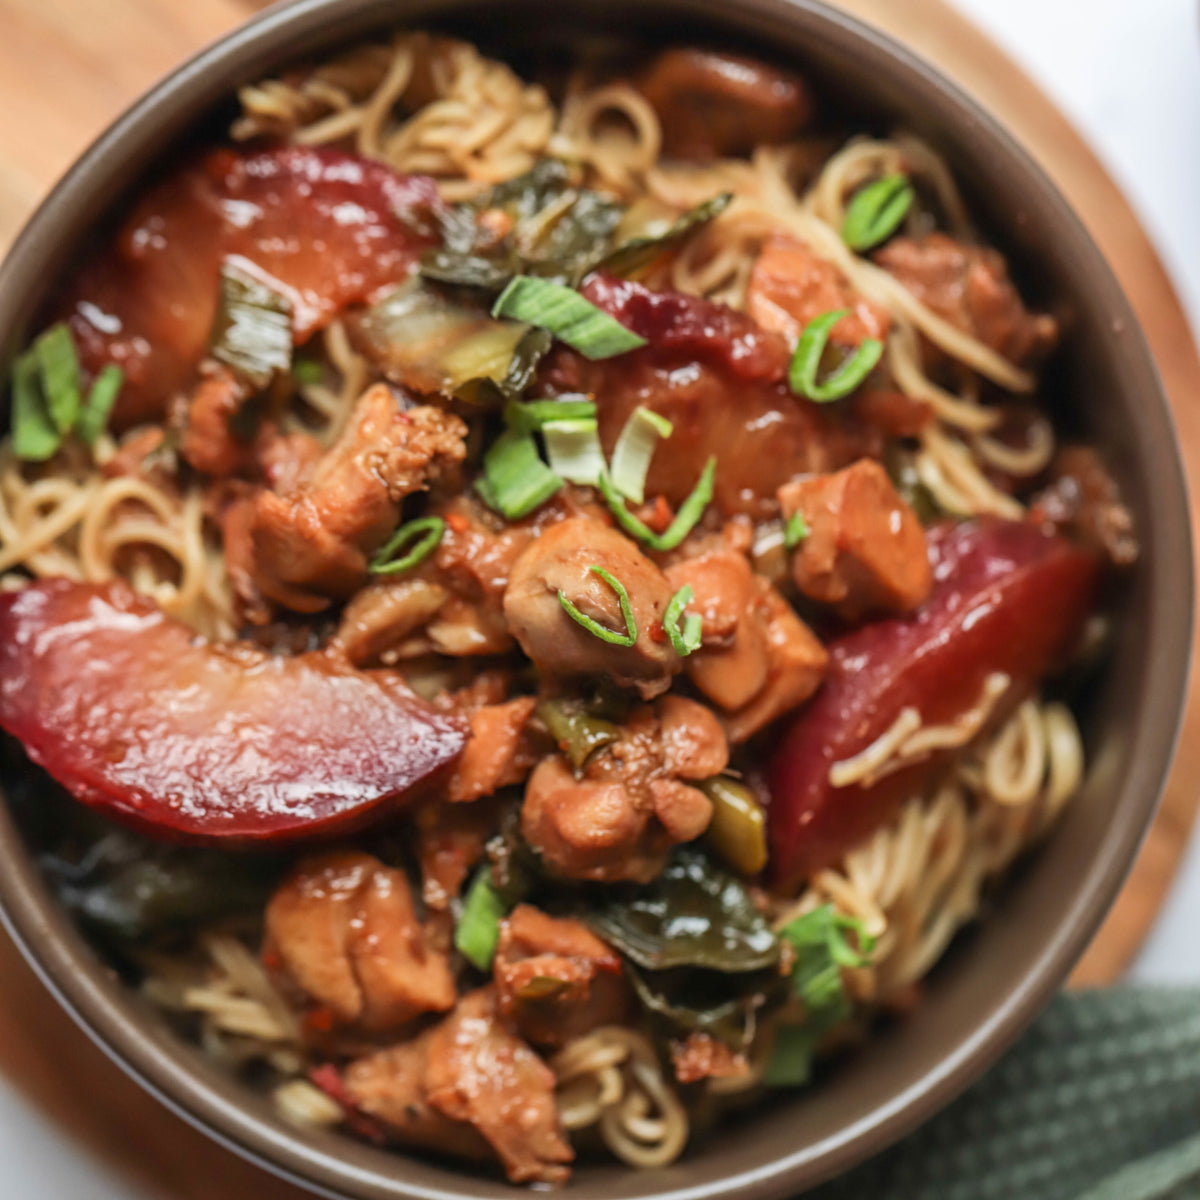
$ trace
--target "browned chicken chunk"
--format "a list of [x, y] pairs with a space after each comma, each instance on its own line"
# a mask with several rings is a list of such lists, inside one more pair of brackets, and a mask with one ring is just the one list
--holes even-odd
[[1024, 364], [1038, 361], [1054, 346], [1058, 335], [1057, 321], [1050, 315], [1030, 313], [1010, 280], [1004, 258], [993, 249], [965, 244], [939, 232], [919, 238], [895, 238], [874, 254], [875, 261], [932, 310], [958, 328], [975, 337], [1013, 363]]
[[491, 794], [500, 788], [521, 782], [533, 767], [537, 757], [525, 736], [525, 727], [536, 705], [535, 697], [519, 697], [505, 703], [480, 707], [471, 714], [469, 740], [447, 784], [447, 799], [451, 801], [472, 801]]
[[856, 294], [834, 265], [812, 253], [804, 244], [786, 235], [776, 234], [767, 239], [751, 273], [746, 296], [746, 311], [764, 328], [780, 332], [794, 346], [805, 326], [824, 313], [844, 308], [851, 310], [830, 332], [831, 341], [846, 346], [857, 346], [867, 338], [884, 339], [891, 323], [886, 312]]
[[227, 476], [254, 466], [253, 438], [239, 438], [231, 424], [250, 395], [250, 389], [229, 367], [214, 361], [204, 363], [200, 379], [188, 403], [186, 423], [179, 445], [179, 451], [184, 460], [197, 471], [216, 476]]
[[726, 731], [734, 741], [744, 740], [777, 716], [807, 699], [819, 686], [828, 659], [823, 646], [764, 577], [756, 575], [744, 555], [720, 543], [668, 567], [665, 572], [674, 590], [690, 584], [695, 598], [688, 608], [702, 617], [702, 647], [685, 660], [685, 670], [697, 689], [726, 712]]
[[670, 1047], [672, 1064], [678, 1081], [685, 1085], [695, 1083], [708, 1078], [733, 1078], [749, 1074], [749, 1066], [743, 1054], [736, 1053], [723, 1043], [704, 1032], [694, 1031], [682, 1040], [672, 1040]]
[[392, 533], [399, 518], [399, 503], [406, 495], [424, 488], [463, 461], [466, 426], [459, 418], [431, 406], [403, 411], [387, 386], [375, 385], [361, 397], [346, 431], [297, 486], [286, 494], [263, 490], [257, 495], [247, 530], [252, 559], [247, 572], [264, 597], [299, 612], [319, 612], [333, 599], [349, 596], [366, 582], [368, 559]]
[[[662, 632], [662, 615], [673, 594], [665, 575], [628, 538], [598, 521], [575, 517], [546, 530], [516, 561], [504, 598], [504, 614], [518, 642], [543, 675], [565, 677], [592, 675], [608, 676], [622, 686], [635, 687], [646, 700], [666, 691], [680, 664], [676, 652]], [[598, 566], [619, 581], [626, 590], [636, 631], [634, 644], [626, 646], [604, 641], [575, 621], [560, 602], [560, 594], [573, 603], [580, 612], [616, 634], [625, 635], [627, 626], [615, 591], [594, 569]]]
[[327, 1012], [335, 1023], [377, 1034], [398, 1027], [423, 1012], [440, 1012], [452, 1008], [456, 1000], [455, 982], [447, 957], [432, 948], [417, 918], [405, 876], [363, 853], [336, 851], [302, 861], [273, 895], [265, 914], [264, 960], [310, 1003]]
[[418, 808], [414, 816], [417, 838], [417, 855], [422, 881], [422, 899], [431, 910], [443, 912], [449, 908], [450, 901], [459, 895], [473, 867], [483, 858], [487, 841], [495, 831], [496, 808], [486, 802], [450, 805], [434, 800]]
[[1128, 567], [1137, 560], [1139, 548], [1132, 515], [1122, 502], [1119, 489], [1097, 452], [1089, 446], [1066, 446], [1057, 456], [1053, 466], [1051, 483], [1034, 498], [1030, 510], [1031, 520], [1045, 522], [1105, 556], [1115, 566]]
[[638, 708], [622, 728], [622, 738], [591, 757], [579, 779], [560, 755], [542, 759], [528, 780], [522, 814], [523, 834], [551, 868], [566, 877], [604, 881], [647, 881], [659, 874], [672, 846], [695, 839], [707, 828], [713, 811], [708, 797], [687, 782], [706, 779], [721, 772], [729, 762], [725, 735], [712, 711], [693, 701], [669, 694], [654, 705]]
[[398, 1141], [425, 1149], [478, 1158], [490, 1152], [500, 1160], [513, 1183], [563, 1183], [574, 1155], [563, 1134], [555, 1102], [555, 1076], [527, 1044], [506, 1030], [498, 1018], [491, 987], [465, 996], [449, 1017], [414, 1040], [358, 1060], [348, 1067], [343, 1078], [347, 1097], [360, 1111], [379, 1120]]
[[799, 512], [809, 531], [793, 555], [793, 576], [800, 591], [818, 601], [833, 606], [844, 619], [854, 621], [872, 612], [910, 612], [928, 597], [933, 582], [924, 530], [915, 514], [898, 494], [883, 468], [873, 460], [864, 460], [833, 474], [807, 477], [787, 484], [778, 493], [785, 520]]
[[580, 921], [552, 917], [529, 905], [520, 905], [502, 922], [494, 968], [499, 1011], [525, 1038], [536, 1045], [556, 1048], [599, 1027], [624, 1021], [629, 1015], [632, 996], [622, 973], [621, 958]]
[[814, 102], [805, 81], [791, 72], [782, 71], [748, 57], [689, 48], [674, 48], [662, 52], [641, 75], [637, 86], [655, 110], [662, 126], [663, 150], [669, 156], [697, 162], [749, 153], [759, 146], [786, 141], [801, 131], [813, 117]]

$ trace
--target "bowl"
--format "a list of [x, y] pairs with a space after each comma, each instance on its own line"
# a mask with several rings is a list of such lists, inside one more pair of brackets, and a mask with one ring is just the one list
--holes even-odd
[[[1043, 173], [985, 112], [930, 67], [865, 25], [811, 0], [576, 0], [570, 5], [528, 0], [302, 0], [262, 15], [186, 63], [125, 114], [83, 155], [29, 222], [0, 271], [0, 345], [10, 357], [21, 345], [51, 281], [82, 247], [87, 234], [154, 162], [195, 131], [214, 130], [235, 88], [299, 58], [399, 24], [439, 27], [488, 44], [535, 41], [544, 49], [586, 31], [644, 38], [734, 45], [797, 65], [865, 121], [904, 124], [933, 141], [948, 157], [992, 239], [1008, 253], [1024, 286], [1063, 314], [1069, 330], [1046, 396], [1058, 419], [1102, 447], [1142, 534], [1143, 559], [1116, 599], [1115, 637], [1107, 667], [1087, 698], [1083, 726], [1091, 763], [1085, 786], [1057, 830], [1000, 892], [987, 919], [958, 941], [913, 1012], [876, 1030], [864, 1047], [833, 1064], [815, 1090], [784, 1096], [706, 1137], [670, 1168], [645, 1173], [603, 1164], [581, 1166], [569, 1187], [577, 1200], [770, 1198], [795, 1193], [880, 1151], [954, 1098], [1000, 1056], [1062, 982], [1110, 906], [1151, 821], [1177, 736], [1190, 654], [1192, 613], [1190, 520], [1176, 440], [1165, 399], [1135, 317], [1098, 250]], [[8, 813], [0, 805], [0, 905], [9, 930], [58, 999], [114, 1058], [166, 1104], [228, 1147], [317, 1192], [360, 1200], [513, 1196], [517, 1190], [494, 1179], [369, 1147], [337, 1134], [295, 1130], [273, 1113], [268, 1101], [226, 1077], [114, 978], [49, 894]]]

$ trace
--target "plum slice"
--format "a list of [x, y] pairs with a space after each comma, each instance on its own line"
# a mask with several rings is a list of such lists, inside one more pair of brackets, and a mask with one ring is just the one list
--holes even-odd
[[66, 283], [59, 311], [69, 319], [84, 368], [93, 375], [109, 362], [122, 366], [126, 377], [112, 421], [117, 429], [161, 416], [172, 393], [185, 387], [206, 346], [217, 312], [221, 262], [230, 256], [246, 264], [291, 302], [295, 342], [300, 344], [350, 304], [369, 300], [406, 277], [421, 251], [434, 243], [431, 218], [443, 207], [432, 179], [399, 175], [381, 164], [328, 148], [284, 147], [248, 152], [218, 149], [175, 171], [146, 194], [110, 241]]
[[775, 884], [787, 888], [833, 862], [892, 816], [899, 804], [945, 763], [952, 751], [936, 752], [894, 772], [835, 788], [830, 768], [855, 756], [891, 727], [904, 707], [916, 708], [926, 726], [951, 723], [978, 703], [989, 675], [1002, 672], [1012, 680], [997, 705], [996, 717], [1038, 680], [1062, 665], [1075, 646], [1095, 597], [1100, 563], [1094, 554], [1029, 523], [987, 518], [962, 524], [937, 526], [928, 535], [935, 582], [930, 599], [913, 615], [872, 622], [840, 637], [829, 646], [829, 668], [825, 683], [809, 705], [783, 730], [768, 762], [770, 870]]
[[456, 759], [466, 742], [465, 728], [458, 719], [435, 711], [384, 671], [358, 671], [332, 653], [312, 652], [289, 658], [274, 657], [245, 645], [221, 646], [207, 643], [120, 581], [98, 585], [51, 578], [0, 596], [0, 725], [22, 741], [29, 755], [83, 802], [155, 834], [193, 842], [241, 842], [332, 834], [361, 824], [406, 798]]

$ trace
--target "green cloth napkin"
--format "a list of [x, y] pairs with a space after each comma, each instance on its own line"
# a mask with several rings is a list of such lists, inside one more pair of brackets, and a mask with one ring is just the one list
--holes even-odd
[[1019, 1044], [957, 1102], [901, 1143], [839, 1179], [806, 1193], [804, 1200], [1174, 1200], [1200, 1197], [1200, 988], [1122, 985], [1110, 989], [1060, 995]]

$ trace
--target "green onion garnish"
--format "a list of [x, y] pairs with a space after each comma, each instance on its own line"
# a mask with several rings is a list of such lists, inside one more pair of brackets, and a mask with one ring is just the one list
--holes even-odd
[[908, 212], [915, 198], [915, 193], [907, 177], [899, 172], [877, 180], [857, 191], [847, 207], [842, 228], [842, 238], [849, 248], [860, 253], [870, 249], [887, 239], [896, 231]]
[[18, 459], [34, 462], [44, 462], [54, 455], [61, 443], [61, 436], [51, 417], [40, 387], [38, 362], [34, 351], [29, 350], [17, 359], [12, 367], [13, 445]]
[[596, 419], [597, 407], [595, 402], [585, 398], [565, 397], [558, 399], [544, 399], [525, 402], [511, 400], [504, 408], [504, 421], [509, 428], [521, 433], [538, 432], [548, 423], [575, 420]]
[[542, 434], [550, 467], [561, 478], [577, 484], [596, 485], [606, 466], [598, 436], [598, 422], [592, 418], [549, 422], [542, 426]]
[[611, 465], [611, 479], [618, 491], [637, 504], [643, 503], [645, 483], [651, 461], [659, 439], [669, 438], [674, 430], [671, 422], [659, 414], [639, 405], [626, 422], [614, 448]]
[[632, 613], [626, 589], [613, 575], [599, 565], [593, 564], [587, 569], [603, 579], [616, 594], [625, 626], [625, 633], [612, 631], [580, 611], [560, 588], [558, 592], [559, 602], [568, 615], [590, 633], [607, 643], [627, 647], [635, 644], [638, 632]]
[[490, 868], [486, 866], [476, 874], [465, 900], [461, 916], [455, 931], [454, 943], [457, 950], [478, 969], [485, 972], [490, 971], [499, 938], [501, 920], [507, 915], [508, 906], [493, 887]]
[[866, 338], [852, 356], [842, 363], [835, 372], [824, 381], [819, 383], [817, 377], [831, 330], [851, 310], [843, 308], [825, 313], [814, 319], [802, 332], [789, 370], [788, 380], [792, 391], [815, 402], [824, 403], [840, 399], [850, 394], [864, 381], [881, 357], [884, 346], [878, 339]]
[[493, 305], [492, 316], [522, 321], [544, 328], [588, 358], [594, 360], [604, 359], [630, 351], [646, 344], [645, 340], [591, 303], [573, 289], [547, 279], [518, 274], [505, 288]]
[[[370, 573], [380, 575], [401, 573], [415, 567], [431, 555], [440, 543], [445, 531], [445, 520], [436, 516], [429, 516], [408, 522], [400, 527], [371, 560], [369, 567]], [[397, 558], [393, 557], [406, 546], [411, 546], [407, 553]]]
[[601, 493], [617, 521], [630, 535], [650, 548], [660, 551], [670, 551], [680, 544], [700, 519], [713, 496], [716, 465], [716, 456], [711, 456], [708, 461], [695, 487], [680, 507], [673, 521], [666, 531], [660, 534], [655, 532], [628, 510], [624, 500], [607, 474], [601, 476], [599, 482]]
[[490, 447], [483, 460], [485, 486], [475, 485], [487, 504], [507, 518], [513, 521], [529, 514], [554, 495], [562, 486], [563, 480], [541, 460], [533, 435], [509, 430], [504, 432]]
[[792, 550], [810, 535], [810, 530], [802, 513], [797, 510], [787, 521], [784, 528], [784, 545], [787, 550]]
[[50, 417], [61, 435], [66, 435], [74, 427], [82, 405], [80, 386], [80, 366], [73, 339], [66, 324], [58, 323], [37, 338], [33, 346], [40, 373], [42, 391]]
[[[780, 1030], [762, 1081], [769, 1086], [795, 1086], [808, 1080], [815, 1049], [828, 1030], [851, 1015], [851, 1005], [842, 981], [841, 967], [855, 968], [868, 965], [876, 940], [867, 933], [861, 921], [837, 913], [832, 904], [826, 904], [790, 922], [780, 930], [780, 936], [789, 942], [795, 951], [795, 961], [791, 976], [792, 990], [803, 1006], [805, 1017], [803, 1025], [783, 1025]], [[853, 934], [857, 947], [850, 942], [847, 934]]]
[[293, 341], [291, 303], [284, 295], [276, 291], [231, 259], [226, 259], [221, 266], [218, 313], [211, 338], [211, 354], [232, 368], [258, 389], [265, 388], [277, 372], [290, 371]]
[[124, 375], [122, 369], [112, 364], [107, 364], [93, 382], [75, 425], [75, 433], [87, 446], [94, 446], [106, 426], [123, 382]]
[[303, 386], [322, 383], [326, 374], [324, 365], [316, 359], [304, 358], [294, 358], [291, 367], [291, 375], [296, 384]]
[[701, 642], [702, 628], [701, 617], [695, 613], [688, 613], [684, 619], [684, 609], [694, 598], [694, 591], [689, 583], [683, 587], [671, 598], [664, 612], [663, 624], [672, 645], [680, 657], [686, 657], [699, 648]]

